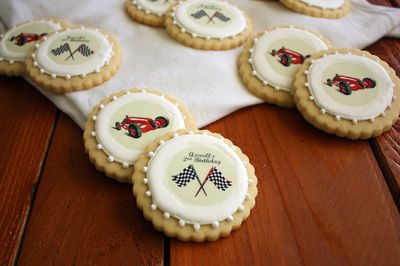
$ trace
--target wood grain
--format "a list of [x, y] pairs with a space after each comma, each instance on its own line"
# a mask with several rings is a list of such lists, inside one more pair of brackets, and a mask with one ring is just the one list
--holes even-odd
[[264, 104], [239, 111], [206, 128], [221, 133], [241, 147], [255, 167], [259, 182], [259, 195], [256, 200], [256, 206], [248, 221], [228, 238], [214, 243], [193, 244], [171, 240], [171, 265], [225, 265], [280, 264], [295, 265], [299, 264], [314, 265], [348, 264], [363, 265], [373, 262], [382, 265], [393, 265], [400, 261], [400, 217], [398, 213], [367, 141], [351, 141], [331, 136], [313, 128], [295, 111]]
[[7, 265], [12, 264], [15, 258], [28, 215], [36, 185], [38, 181], [41, 167], [55, 120], [56, 108], [27, 83], [21, 79], [0, 77], [0, 119], [2, 126], [0, 133], [0, 147], [2, 154], [0, 162], [0, 256], [0, 265]]
[[155, 231], [151, 225], [143, 217], [142, 212], [137, 209], [133, 197], [130, 184], [121, 184], [108, 178], [103, 174], [97, 171], [88, 158], [84, 151], [82, 137], [82, 131], [66, 115], [61, 115], [55, 130], [37, 194], [25, 235], [18, 264], [23, 265], [106, 265], [112, 263], [118, 265], [158, 265], [163, 263], [163, 236]]
[[[400, 207], [400, 121], [398, 121], [391, 130], [372, 141], [372, 145], [379, 161], [379, 165], [380, 165], [390, 188], [393, 196], [398, 206]], [[385, 38], [365, 49], [380, 57], [390, 65], [396, 72], [399, 77], [400, 75], [400, 59], [398, 55], [400, 54], [400, 40]]]

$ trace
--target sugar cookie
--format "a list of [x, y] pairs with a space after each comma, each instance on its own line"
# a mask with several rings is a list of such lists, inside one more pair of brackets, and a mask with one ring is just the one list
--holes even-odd
[[399, 96], [400, 81], [393, 70], [383, 61], [367, 52], [356, 49], [332, 49], [327, 51], [323, 51], [307, 59], [296, 74], [294, 88], [294, 99], [298, 109], [306, 120], [318, 128], [327, 132], [352, 139], [364, 139], [379, 135], [391, 128], [398, 118], [400, 110]]
[[331, 43], [319, 34], [310, 31], [300, 27], [288, 26], [282, 26], [269, 29], [260, 33], [252, 40], [247, 43], [243, 51], [238, 63], [240, 75], [247, 89], [257, 96], [270, 103], [285, 107], [294, 107], [295, 105], [291, 94], [294, 76], [299, 67], [310, 55], [321, 50], [325, 50], [331, 47]]
[[95, 164], [97, 169], [106, 173], [109, 177], [114, 178], [121, 182], [131, 182], [131, 178], [134, 164], [148, 143], [152, 142], [156, 138], [169, 132], [184, 128], [196, 129], [192, 116], [183, 105], [173, 98], [154, 90], [147, 90], [131, 89], [114, 94], [101, 101], [101, 103], [94, 107], [87, 120], [84, 135], [84, 144], [91, 161]]
[[175, 237], [183, 241], [214, 241], [221, 237], [226, 237], [234, 230], [240, 227], [241, 223], [249, 216], [251, 210], [254, 206], [257, 193], [257, 179], [254, 173], [254, 169], [245, 155], [230, 141], [217, 134], [206, 131], [196, 131], [180, 130], [177, 132], [168, 134], [149, 144], [135, 166], [135, 172], [133, 176], [133, 191], [136, 198], [138, 207], [143, 210], [145, 218], [151, 221], [156, 229], [162, 231], [169, 237]]
[[344, 17], [350, 10], [351, 4], [350, 0], [279, 0], [282, 4], [296, 12], [315, 17], [319, 17], [328, 18], [334, 19]]
[[33, 47], [26, 59], [27, 73], [32, 81], [42, 87], [57, 93], [64, 93], [92, 88], [101, 84], [110, 79], [117, 71], [120, 65], [121, 57], [119, 42], [108, 34], [96, 29], [87, 28], [83, 27], [67, 29], [55, 32]]
[[243, 44], [251, 36], [252, 25], [249, 17], [236, 7], [228, 3], [215, 0], [189, 0], [184, 2], [180, 2], [176, 5], [167, 13], [166, 20], [166, 28], [171, 37], [185, 45], [198, 49], [209, 50], [225, 50], [234, 48]]
[[150, 26], [161, 27], [165, 27], [165, 15], [171, 6], [178, 1], [172, 0], [127, 0], [125, 4], [125, 8], [128, 14], [136, 21]]

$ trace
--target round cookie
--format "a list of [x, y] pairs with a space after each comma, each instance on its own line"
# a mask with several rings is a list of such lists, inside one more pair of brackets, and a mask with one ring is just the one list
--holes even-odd
[[252, 25], [249, 17], [236, 7], [228, 3], [215, 0], [187, 0], [189, 1], [180, 2], [176, 5], [167, 13], [165, 22], [166, 28], [170, 36], [179, 42], [187, 46], [198, 49], [209, 50], [226, 50], [235, 48], [243, 44], [251, 36]]
[[400, 110], [400, 80], [392, 69], [383, 61], [367, 52], [356, 49], [331, 49], [314, 55], [305, 61], [303, 65], [296, 74], [294, 86], [294, 99], [298, 109], [306, 120], [318, 128], [341, 137], [346, 137], [350, 139], [365, 139], [376, 136], [390, 129], [398, 118]]
[[125, 8], [128, 14], [136, 21], [150, 26], [161, 27], [165, 27], [165, 15], [171, 6], [178, 1], [172, 0], [127, 0], [125, 4]]
[[226, 237], [234, 230], [239, 228], [241, 224], [249, 215], [251, 210], [254, 206], [257, 193], [257, 179], [254, 173], [254, 169], [240, 149], [219, 134], [215, 134], [208, 131], [196, 131], [181, 130], [177, 132], [167, 134], [147, 146], [146, 150], [135, 165], [135, 171], [133, 177], [133, 192], [137, 200], [138, 207], [143, 210], [145, 218], [151, 221], [156, 229], [163, 232], [170, 237], [175, 237], [183, 241], [214, 241], [221, 237]]
[[30, 50], [26, 60], [27, 74], [32, 81], [42, 87], [57, 93], [64, 93], [92, 88], [101, 84], [110, 79], [117, 71], [120, 65], [121, 57], [121, 50], [118, 41], [108, 34], [97, 29], [93, 29], [82, 27], [72, 28], [58, 31], [48, 36], [38, 43]]
[[4, 34], [0, 35], [0, 75], [2, 74], [10, 76], [22, 76], [25, 72], [25, 64], [24, 62], [30, 48], [36, 43], [52, 32], [59, 30], [68, 26], [67, 23], [60, 20], [34, 20], [36, 21], [31, 21], [20, 24], [13, 27]]
[[87, 120], [83, 137], [86, 152], [88, 153], [91, 161], [95, 164], [97, 169], [106, 173], [106, 175], [121, 182], [126, 182], [130, 183], [133, 172], [133, 166], [147, 145], [156, 138], [170, 132], [183, 128], [195, 129], [196, 128], [192, 115], [188, 112], [186, 108], [175, 99], [160, 92], [153, 90], [130, 89], [111, 95], [103, 100], [94, 107]]
[[240, 75], [243, 82], [249, 91], [268, 102], [283, 107], [294, 107], [295, 105], [291, 94], [294, 76], [298, 69], [307, 57], [319, 51], [328, 49], [331, 45], [330, 41], [318, 34], [300, 27], [288, 26], [282, 26], [269, 29], [263, 32], [257, 34], [255, 38], [247, 43], [239, 59], [238, 64]]
[[334, 19], [344, 17], [350, 10], [351, 4], [351, 0], [290, 0], [278, 0], [283, 4], [290, 9], [296, 12], [315, 17], [320, 17]]

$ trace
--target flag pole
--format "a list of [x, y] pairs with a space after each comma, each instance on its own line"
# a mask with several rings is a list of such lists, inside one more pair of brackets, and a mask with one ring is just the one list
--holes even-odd
[[[197, 180], [200, 186], [202, 185], [197, 173], [195, 170], [195, 169], [192, 164], [192, 168], [195, 174]], [[204, 188], [202, 186], [201, 188], [206, 196], [207, 196], [207, 194]], [[196, 195], [197, 197], [197, 194]]]
[[206, 178], [204, 180], [200, 187], [195, 195], [195, 198], [208, 180], [210, 176], [210, 175], [213, 171], [215, 169], [214, 165], [209, 171]]

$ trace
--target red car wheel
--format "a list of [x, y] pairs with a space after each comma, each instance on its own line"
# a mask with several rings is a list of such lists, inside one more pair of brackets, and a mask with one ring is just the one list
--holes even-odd
[[169, 124], [169, 120], [165, 117], [162, 116], [155, 118], [155, 121], [159, 124], [159, 128], [164, 128], [168, 126]]
[[285, 54], [283, 54], [281, 58], [281, 64], [287, 67], [291, 65], [291, 59], [289, 55]]
[[115, 125], [115, 129], [120, 130], [121, 130], [121, 123], [120, 122], [116, 122]]
[[134, 138], [140, 138], [142, 134], [141, 128], [137, 125], [133, 123], [129, 125], [128, 130], [129, 135]]
[[352, 91], [349, 84], [345, 82], [343, 82], [343, 81], [339, 83], [339, 88], [340, 92], [346, 95], [351, 95], [352, 93]]
[[364, 87], [367, 88], [374, 88], [376, 85], [376, 81], [370, 78], [364, 78], [362, 82]]

